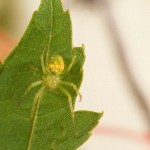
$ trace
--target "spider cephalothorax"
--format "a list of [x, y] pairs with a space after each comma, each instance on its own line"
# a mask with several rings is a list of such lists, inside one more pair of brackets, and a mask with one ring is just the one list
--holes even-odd
[[57, 88], [60, 83], [60, 81], [61, 81], [59, 76], [57, 75], [47, 74], [49, 75], [45, 75], [43, 78], [43, 84], [49, 88], [50, 90], [54, 90], [57, 89]]
[[33, 108], [35, 108], [35, 106], [38, 100], [41, 99], [41, 98], [45, 92], [46, 91], [48, 91], [45, 89], [49, 89], [49, 92], [53, 91], [51, 90], [55, 90], [59, 89], [60, 90], [67, 96], [71, 112], [73, 120], [74, 120], [74, 115], [73, 110], [72, 99], [71, 95], [68, 91], [68, 90], [63, 87], [63, 85], [68, 86], [75, 90], [76, 94], [80, 96], [80, 101], [82, 97], [78, 90], [77, 86], [73, 83], [68, 82], [61, 80], [60, 75], [65, 74], [69, 72], [73, 66], [76, 60], [76, 55], [74, 55], [70, 64], [66, 70], [65, 69], [64, 65], [65, 67], [64, 61], [62, 57], [58, 55], [54, 55], [49, 58], [48, 51], [47, 52], [46, 58], [44, 61], [44, 57], [45, 51], [44, 51], [41, 56], [41, 65], [43, 74], [42, 79], [31, 84], [26, 91], [24, 95], [24, 96], [33, 88], [37, 86], [41, 85], [41, 87], [36, 94], [34, 99]]

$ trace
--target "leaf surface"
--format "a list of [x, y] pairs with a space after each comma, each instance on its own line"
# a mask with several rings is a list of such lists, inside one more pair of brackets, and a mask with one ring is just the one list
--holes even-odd
[[[25, 33], [18, 45], [5, 61], [5, 68], [0, 64], [0, 149], [3, 150], [75, 150], [85, 142], [90, 136], [91, 130], [97, 125], [102, 114], [94, 112], [82, 111], [75, 112], [73, 118], [67, 96], [60, 89], [52, 90], [46, 89], [34, 106], [34, 100], [37, 93], [41, 87], [41, 85], [34, 87], [24, 98], [24, 95], [30, 84], [43, 79], [43, 75], [40, 58], [44, 50], [48, 51], [50, 56], [59, 54], [64, 59], [65, 65], [65, 70], [67, 69], [75, 54], [77, 57], [75, 63], [69, 72], [69, 73], [64, 76], [60, 76], [62, 81], [74, 83], [79, 89], [83, 78], [83, 66], [85, 58], [84, 52], [84, 48], [82, 47], [73, 48], [72, 43], [72, 29], [69, 11], [64, 11], [60, 0], [42, 0], [39, 9], [35, 12]], [[77, 95], [74, 89], [67, 86], [63, 87], [68, 91], [71, 96], [73, 105], [74, 106]]]

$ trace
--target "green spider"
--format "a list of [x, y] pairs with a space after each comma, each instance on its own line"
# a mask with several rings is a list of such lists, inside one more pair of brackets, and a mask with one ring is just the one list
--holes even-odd
[[70, 64], [66, 70], [64, 66], [65, 66], [63, 58], [59, 55], [54, 55], [50, 58], [49, 59], [48, 50], [46, 56], [46, 60], [44, 60], [44, 56], [45, 52], [44, 50], [41, 56], [41, 65], [43, 74], [43, 78], [42, 79], [31, 84], [27, 89], [24, 95], [24, 96], [33, 88], [37, 86], [41, 85], [41, 87], [36, 94], [34, 98], [34, 107], [33, 107], [34, 109], [37, 102], [43, 95], [47, 87], [50, 91], [54, 90], [59, 89], [68, 97], [68, 100], [72, 116], [73, 119], [74, 117], [73, 106], [72, 102], [72, 98], [70, 94], [62, 85], [68, 86], [74, 89], [77, 94], [80, 98], [80, 102], [82, 100], [82, 96], [78, 90], [77, 86], [73, 83], [68, 82], [64, 81], [61, 80], [60, 76], [63, 75], [67, 74], [72, 68], [76, 60], [77, 55], [74, 55]]

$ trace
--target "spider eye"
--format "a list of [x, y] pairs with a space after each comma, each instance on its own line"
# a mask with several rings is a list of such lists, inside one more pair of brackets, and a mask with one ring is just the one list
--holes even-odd
[[50, 59], [48, 67], [52, 73], [56, 74], [54, 75], [59, 75], [63, 72], [64, 68], [64, 61], [62, 57], [58, 55], [53, 55]]

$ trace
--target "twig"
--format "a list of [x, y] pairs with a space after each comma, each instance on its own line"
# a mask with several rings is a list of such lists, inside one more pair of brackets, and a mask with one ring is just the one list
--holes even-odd
[[122, 66], [123, 71], [126, 78], [130, 87], [130, 88], [134, 94], [141, 107], [142, 108], [145, 115], [147, 119], [147, 122], [150, 129], [150, 108], [148, 104], [148, 101], [135, 80], [135, 79], [131, 71], [130, 65], [128, 63], [125, 53], [126, 49], [125, 49], [121, 40], [120, 35], [117, 28], [115, 21], [112, 14], [111, 9], [107, 0], [100, 0], [99, 3], [100, 7], [104, 9], [107, 21], [109, 28], [110, 31], [113, 37], [113, 41], [116, 45], [117, 51], [120, 61], [120, 63]]

